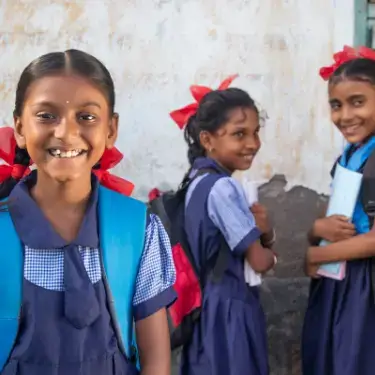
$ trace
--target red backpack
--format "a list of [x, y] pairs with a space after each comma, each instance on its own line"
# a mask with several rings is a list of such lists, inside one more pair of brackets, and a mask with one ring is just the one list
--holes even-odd
[[[177, 277], [174, 286], [178, 298], [174, 304], [168, 308], [167, 312], [170, 331], [171, 348], [173, 350], [182, 346], [189, 342], [193, 332], [194, 327], [200, 316], [202, 303], [203, 287], [203, 281], [207, 275], [199, 272], [189, 245], [184, 227], [185, 217], [185, 199], [186, 193], [190, 184], [196, 177], [209, 173], [218, 173], [213, 169], [201, 169], [192, 179], [184, 181], [179, 189], [175, 192], [169, 192], [165, 193], [153, 200], [149, 202], [150, 210], [160, 218], [170, 238]], [[223, 241], [220, 250], [212, 268], [208, 275], [211, 281], [216, 282], [220, 281], [226, 268], [229, 250], [227, 244]]]

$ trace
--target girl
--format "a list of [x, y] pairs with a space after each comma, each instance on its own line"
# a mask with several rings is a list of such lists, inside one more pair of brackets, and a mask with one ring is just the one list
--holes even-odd
[[[188, 145], [188, 157], [191, 167], [185, 179], [191, 181], [185, 197], [185, 229], [194, 260], [202, 275], [202, 280], [206, 280], [203, 297], [201, 317], [196, 326], [190, 343], [183, 348], [181, 368], [181, 375], [268, 375], [268, 369], [265, 318], [259, 301], [258, 288], [247, 286], [244, 276], [244, 258], [248, 261], [255, 271], [263, 273], [272, 268], [275, 262], [274, 253], [267, 248], [273, 244], [274, 234], [269, 225], [265, 209], [259, 205], [254, 207], [255, 214], [251, 213], [241, 186], [231, 175], [237, 170], [247, 170], [251, 165], [260, 147], [258, 111], [253, 101], [247, 93], [237, 88], [226, 88], [233, 78], [230, 78], [215, 91], [197, 86], [192, 87], [192, 93], [199, 103], [195, 103], [172, 113], [172, 117], [182, 128], [183, 122], [187, 121], [184, 131], [185, 139]], [[213, 281], [209, 276], [224, 240], [228, 252], [227, 261], [224, 273], [219, 282]], [[201, 173], [208, 169], [215, 173]]]
[[[351, 222], [346, 218], [338, 215], [316, 219], [310, 234], [311, 245], [317, 245], [322, 238], [332, 243], [324, 247], [314, 246], [309, 248], [306, 257], [306, 267], [308, 275], [315, 278], [319, 264], [346, 260], [346, 277], [340, 281], [324, 278], [313, 279], [311, 284], [309, 302], [304, 324], [302, 344], [303, 375], [372, 375], [375, 371], [375, 347], [372, 342], [375, 335], [375, 309], [371, 283], [371, 257], [375, 256], [375, 232], [370, 230], [369, 218], [364, 211], [360, 193]], [[352, 171], [360, 171], [367, 159], [375, 150], [375, 52], [361, 47], [358, 52], [347, 47], [335, 56], [335, 65], [321, 70], [321, 75], [328, 80], [328, 90], [332, 121], [349, 144], [337, 162], [342, 166]]]
[[[119, 116], [114, 112], [115, 100], [114, 85], [108, 70], [93, 56], [77, 50], [45, 54], [35, 60], [23, 70], [17, 87], [14, 114], [15, 133], [17, 148], [11, 174], [0, 186], [1, 198], [7, 198], [9, 210], [19, 237], [24, 247], [24, 260], [23, 300], [17, 339], [0, 374], [5, 375], [121, 375], [139, 373], [119, 344], [118, 325], [110, 307], [113, 303], [103, 271], [97, 215], [99, 183], [92, 170], [102, 158], [104, 151], [113, 147], [117, 137]], [[150, 216], [144, 232], [145, 240], [132, 301], [141, 365], [141, 375], [170, 375], [170, 356], [169, 335], [165, 308], [175, 300], [172, 286], [176, 277], [169, 242], [158, 217]], [[36, 164], [36, 170], [16, 184], [31, 161]]]

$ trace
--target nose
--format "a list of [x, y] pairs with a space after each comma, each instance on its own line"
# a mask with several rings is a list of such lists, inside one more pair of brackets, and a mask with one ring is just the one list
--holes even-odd
[[350, 124], [352, 121], [354, 117], [354, 114], [350, 107], [351, 106], [343, 105], [340, 112], [340, 117], [339, 119], [341, 124], [343, 125]]
[[251, 151], [258, 151], [261, 145], [260, 139], [257, 133], [255, 136], [247, 137], [247, 141], [245, 146], [246, 150]]
[[55, 138], [68, 142], [72, 139], [73, 139], [79, 136], [80, 132], [80, 128], [78, 123], [75, 117], [63, 117], [60, 122], [55, 128], [55, 133], [54, 131]]

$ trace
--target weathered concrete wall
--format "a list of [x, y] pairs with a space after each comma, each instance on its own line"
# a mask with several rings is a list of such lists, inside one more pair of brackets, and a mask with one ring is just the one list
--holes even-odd
[[78, 48], [94, 54], [104, 62], [113, 74], [117, 90], [117, 109], [120, 114], [121, 128], [118, 146], [125, 154], [125, 160], [116, 171], [136, 183], [138, 197], [144, 198], [151, 187], [157, 186], [162, 189], [175, 188], [186, 169], [185, 148], [181, 133], [168, 116], [169, 111], [191, 102], [188, 88], [193, 82], [214, 87], [228, 74], [239, 73], [238, 86], [247, 90], [268, 112], [269, 120], [262, 131], [263, 147], [254, 167], [246, 176], [266, 182], [261, 191], [261, 197], [273, 213], [278, 231], [277, 250], [281, 256], [276, 273], [264, 283], [263, 298], [269, 321], [272, 375], [298, 374], [299, 335], [306, 299], [308, 281], [302, 277], [301, 262], [305, 248], [305, 233], [324, 198], [318, 194], [328, 192], [329, 178], [328, 172], [334, 158], [343, 145], [342, 140], [329, 121], [325, 85], [317, 75], [319, 67], [330, 62], [332, 52], [353, 41], [353, 16], [354, 0], [193, 0], [100, 0], [63, 1], [31, 0], [2, 0], [0, 11], [0, 125], [11, 123], [16, 81], [25, 65], [39, 55], [54, 50]]

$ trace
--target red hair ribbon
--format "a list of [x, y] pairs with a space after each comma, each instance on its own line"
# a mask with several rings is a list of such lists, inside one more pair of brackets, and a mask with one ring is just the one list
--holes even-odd
[[109, 189], [117, 192], [122, 194], [126, 196], [130, 196], [134, 190], [134, 186], [131, 182], [109, 173], [108, 170], [112, 168], [118, 164], [122, 160], [123, 154], [116, 148], [114, 147], [110, 149], [106, 149], [100, 161], [100, 169], [94, 169], [93, 172], [97, 177], [101, 184]]
[[365, 58], [375, 60], [375, 51], [369, 48], [363, 46], [356, 49], [348, 46], [344, 46], [343, 50], [338, 52], [334, 54], [333, 59], [334, 57], [334, 63], [330, 66], [326, 67], [322, 67], [319, 72], [320, 76], [327, 81], [336, 70], [340, 66], [348, 61], [360, 58]]
[[148, 195], [149, 202], [153, 201], [155, 199], [159, 198], [162, 194], [162, 192], [157, 188], [155, 188], [151, 190]]
[[[197, 112], [200, 102], [205, 95], [214, 90], [205, 86], [193, 85], [189, 88], [191, 93], [196, 102], [195, 102], [177, 110], [171, 112], [170, 115], [172, 119], [176, 122], [180, 129], [183, 129], [186, 124], [191, 116], [192, 116]], [[239, 75], [232, 75], [225, 79], [219, 86], [217, 90], [224, 90], [228, 88], [233, 81]]]
[[19, 180], [23, 177], [30, 173], [30, 167], [19, 164], [13, 164], [15, 156], [16, 148], [16, 141], [14, 135], [14, 129], [10, 127], [0, 127], [0, 158], [8, 164], [0, 165], [0, 182], [4, 181], [11, 177], [12, 177], [16, 180]]

